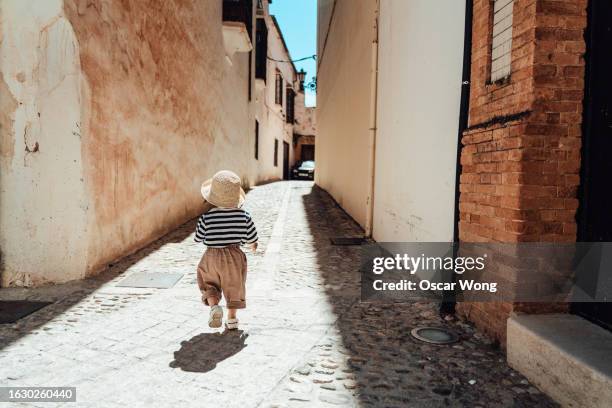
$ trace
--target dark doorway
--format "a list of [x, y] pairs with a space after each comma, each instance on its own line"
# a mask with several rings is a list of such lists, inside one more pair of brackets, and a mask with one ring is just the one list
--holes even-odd
[[[585, 38], [587, 44], [586, 61], [585, 92], [583, 120], [583, 132], [580, 204], [577, 218], [578, 226], [578, 240], [585, 242], [612, 242], [612, 190], [610, 186], [610, 177], [612, 177], [612, 161], [610, 157], [612, 150], [612, 75], [612, 52], [612, 2], [608, 0], [590, 0], [588, 8], [588, 23]], [[576, 313], [609, 329], [612, 329], [612, 303], [573, 303], [572, 310]]]
[[314, 161], [314, 152], [315, 146], [313, 145], [302, 145], [301, 150], [301, 161]]
[[283, 179], [288, 181], [289, 177], [289, 145], [287, 142], [283, 141]]

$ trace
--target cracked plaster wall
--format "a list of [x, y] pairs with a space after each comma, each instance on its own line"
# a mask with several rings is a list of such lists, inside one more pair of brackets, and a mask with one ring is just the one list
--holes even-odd
[[150, 242], [198, 213], [201, 203], [199, 184], [220, 168], [232, 168], [248, 182], [256, 178], [249, 172], [252, 153], [251, 133], [254, 117], [247, 95], [248, 54], [234, 54], [230, 65], [225, 56], [222, 36], [221, 1], [176, 0], [167, 2], [106, 0], [0, 0], [0, 104], [0, 217], [1, 285], [34, 285], [78, 279], [99, 271], [109, 263]]

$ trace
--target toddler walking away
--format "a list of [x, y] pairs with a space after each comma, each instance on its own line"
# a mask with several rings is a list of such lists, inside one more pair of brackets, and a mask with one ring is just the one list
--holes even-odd
[[247, 258], [239, 246], [248, 244], [254, 252], [257, 248], [257, 231], [249, 213], [241, 208], [244, 202], [245, 194], [241, 187], [241, 180], [234, 172], [223, 170], [216, 173], [213, 178], [204, 182], [201, 188], [201, 193], [205, 201], [205, 211], [199, 218], [196, 229], [195, 241], [203, 243], [207, 247], [198, 265], [197, 279], [203, 302], [210, 307], [209, 326], [216, 329], [222, 325], [223, 309], [219, 304], [222, 294], [225, 298], [228, 315], [225, 327], [230, 330], [238, 329], [237, 309], [246, 308], [245, 288], [247, 269]]

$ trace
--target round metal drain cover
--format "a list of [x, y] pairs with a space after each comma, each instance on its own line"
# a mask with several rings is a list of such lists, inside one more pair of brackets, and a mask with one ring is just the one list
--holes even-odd
[[458, 341], [458, 337], [453, 333], [445, 329], [436, 327], [420, 327], [412, 330], [411, 335], [415, 338], [421, 341], [434, 344], [447, 344], [454, 343]]

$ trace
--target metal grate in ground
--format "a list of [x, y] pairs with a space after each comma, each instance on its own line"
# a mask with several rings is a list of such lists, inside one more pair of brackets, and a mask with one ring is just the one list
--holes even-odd
[[146, 288], [152, 288], [167, 289], [172, 287], [181, 279], [184, 274], [174, 273], [137, 272], [128, 276], [115, 285], [121, 287]]
[[52, 302], [28, 301], [0, 301], [0, 324], [7, 324], [14, 323], [18, 320], [31, 314], [50, 304]]
[[361, 237], [332, 237], [334, 238], [330, 238], [331, 244], [337, 246], [354, 246], [361, 245], [365, 242], [365, 238]]

